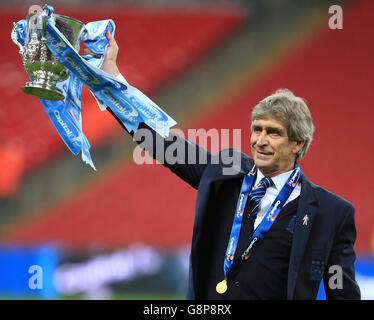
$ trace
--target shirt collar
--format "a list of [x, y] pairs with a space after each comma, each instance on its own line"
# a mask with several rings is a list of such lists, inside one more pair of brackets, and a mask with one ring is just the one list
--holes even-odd
[[[280, 191], [284, 185], [287, 181], [290, 175], [293, 171], [294, 170], [290, 170], [290, 171], [282, 173], [278, 175], [271, 178], [273, 182], [276, 189]], [[262, 172], [258, 169], [257, 172], [257, 178], [256, 176], [255, 186], [257, 186], [260, 182], [261, 180], [264, 176]]]

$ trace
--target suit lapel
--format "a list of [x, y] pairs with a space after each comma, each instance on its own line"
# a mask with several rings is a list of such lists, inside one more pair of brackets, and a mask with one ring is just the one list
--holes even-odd
[[296, 282], [300, 266], [309, 237], [310, 233], [318, 207], [318, 203], [312, 185], [304, 175], [302, 178], [302, 185], [296, 217], [296, 222], [291, 251], [288, 275], [288, 288], [287, 299], [293, 299]]

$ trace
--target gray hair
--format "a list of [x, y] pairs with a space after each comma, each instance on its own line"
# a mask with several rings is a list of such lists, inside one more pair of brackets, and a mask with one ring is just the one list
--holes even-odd
[[280, 120], [285, 126], [287, 130], [289, 140], [298, 142], [305, 141], [304, 145], [300, 151], [296, 155], [296, 160], [299, 160], [305, 157], [313, 138], [314, 127], [311, 114], [305, 102], [302, 98], [295, 96], [289, 89], [279, 89], [274, 93], [261, 101], [255, 106], [252, 112], [251, 125], [251, 129], [253, 132], [253, 124], [255, 120], [259, 118], [274, 117]]

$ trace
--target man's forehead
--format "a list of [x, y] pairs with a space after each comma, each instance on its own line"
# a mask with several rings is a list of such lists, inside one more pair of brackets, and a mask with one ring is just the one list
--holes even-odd
[[263, 117], [259, 118], [256, 118], [253, 123], [253, 126], [260, 126], [266, 128], [276, 128], [286, 130], [286, 127], [284, 123], [279, 118], [273, 117]]

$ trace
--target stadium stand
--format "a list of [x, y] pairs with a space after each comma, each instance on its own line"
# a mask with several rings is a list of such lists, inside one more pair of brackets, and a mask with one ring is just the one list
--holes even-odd
[[[371, 222], [370, 195], [360, 190], [372, 190], [372, 179], [358, 179], [358, 168], [369, 168], [372, 161], [373, 141], [369, 139], [373, 114], [371, 106], [374, 97], [372, 88], [374, 73], [372, 58], [374, 54], [374, 45], [369, 41], [372, 29], [370, 24], [374, 3], [368, 0], [354, 3], [344, 12], [344, 32], [330, 30], [325, 25], [316, 31], [310, 39], [292, 52], [254, 80], [250, 78], [224, 101], [217, 102], [203, 117], [196, 115], [183, 127], [190, 128], [249, 128], [251, 107], [261, 99], [282, 86], [293, 90], [296, 94], [307, 98], [317, 128], [315, 138], [308, 156], [302, 163], [306, 175], [312, 180], [341, 195], [355, 204], [358, 235], [356, 249], [361, 252], [370, 252]], [[58, 241], [71, 248], [87, 247], [101, 242], [110, 247], [125, 246], [137, 240], [157, 246], [176, 246], [190, 242], [192, 229], [195, 192], [161, 166], [138, 165], [132, 164], [112, 171], [95, 184], [65, 202], [38, 214], [38, 219], [25, 220], [6, 233], [5, 240], [12, 242], [38, 243], [48, 241]], [[249, 130], [244, 130], [242, 136], [242, 150], [249, 150]], [[136, 77], [136, 70], [126, 67], [129, 77]], [[145, 82], [133, 79], [142, 88], [150, 89]], [[347, 181], [351, 184], [359, 183], [361, 188], [347, 188]], [[158, 72], [150, 71], [147, 80]], [[357, 139], [366, 141], [364, 147]], [[339, 162], [344, 158], [350, 162]], [[174, 201], [170, 201], [171, 194]]]

